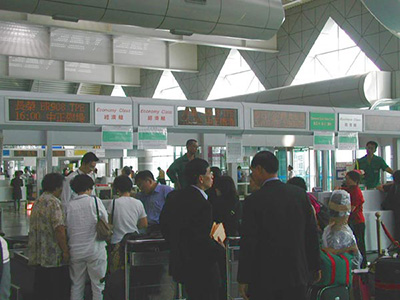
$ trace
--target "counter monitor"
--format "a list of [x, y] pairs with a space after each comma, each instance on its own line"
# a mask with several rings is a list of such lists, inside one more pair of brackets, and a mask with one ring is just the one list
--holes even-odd
[[306, 129], [307, 124], [306, 123], [306, 113], [304, 112], [277, 111], [258, 110], [253, 110], [253, 128], [275, 128], [279, 129], [283, 128], [298, 129]]
[[216, 108], [194, 107], [178, 107], [178, 125], [204, 126], [213, 126], [234, 127], [238, 126], [238, 109], [222, 108]]
[[65, 123], [83, 123], [87, 124], [90, 123], [90, 103], [78, 102], [70, 102], [47, 100], [10, 99], [9, 99], [8, 100], [8, 117], [9, 121], [36, 122]]

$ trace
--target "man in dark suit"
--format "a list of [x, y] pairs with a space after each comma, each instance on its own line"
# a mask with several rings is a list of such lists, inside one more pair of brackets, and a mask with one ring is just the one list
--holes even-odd
[[306, 300], [306, 288], [312, 272], [315, 281], [319, 280], [321, 275], [319, 263], [319, 246], [316, 221], [305, 191], [295, 186], [284, 184], [278, 179], [277, 174], [279, 163], [276, 157], [270, 151], [260, 151], [251, 162], [252, 178], [261, 188], [246, 199], [244, 204], [242, 224], [242, 234], [240, 246], [239, 268], [238, 273], [239, 291], [244, 299], [261, 300]]
[[174, 191], [168, 194], [165, 204], [160, 216], [160, 223], [162, 232], [166, 240], [170, 246], [170, 273], [175, 281], [185, 284], [184, 285], [190, 300], [218, 300], [218, 291], [220, 284], [220, 274], [217, 262], [224, 254], [224, 248], [210, 237], [212, 225], [212, 209], [205, 191], [212, 186], [212, 174], [206, 160], [195, 158], [186, 164], [184, 173], [189, 186], [182, 190]]

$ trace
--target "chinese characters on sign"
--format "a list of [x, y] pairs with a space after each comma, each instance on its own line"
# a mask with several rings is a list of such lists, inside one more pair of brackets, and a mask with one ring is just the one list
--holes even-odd
[[253, 127], [256, 128], [260, 127], [261, 128], [283, 128], [302, 129], [306, 129], [306, 112], [295, 112], [275, 111], [257, 110], [253, 110]]
[[310, 129], [311, 131], [316, 130], [330, 131], [334, 131], [336, 130], [335, 115], [334, 113], [310, 113]]
[[9, 99], [8, 101], [9, 121], [38, 122], [68, 123], [90, 123], [90, 103], [74, 102], [48, 101], [19, 99]]
[[362, 131], [362, 115], [339, 114], [339, 131], [343, 131], [360, 132]]
[[178, 107], [178, 125], [204, 126], [215, 126], [234, 127], [238, 126], [238, 109], [220, 108], [215, 108], [193, 107]]
[[227, 135], [226, 138], [226, 157], [227, 163], [238, 163], [243, 162], [243, 155], [242, 140], [242, 136], [231, 136]]
[[144, 105], [140, 105], [139, 111], [140, 125], [143, 126], [174, 126], [174, 106], [166, 106]]
[[116, 104], [109, 104], [95, 103], [95, 125], [127, 125], [132, 126], [132, 105]]

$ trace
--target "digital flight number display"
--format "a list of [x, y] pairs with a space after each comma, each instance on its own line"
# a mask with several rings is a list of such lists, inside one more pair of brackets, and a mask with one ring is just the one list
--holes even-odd
[[194, 107], [178, 107], [178, 125], [204, 126], [213, 126], [234, 127], [238, 126], [238, 109], [222, 108], [216, 108]]
[[90, 103], [74, 102], [49, 101], [45, 100], [11, 99], [8, 99], [9, 117], [9, 121], [34, 122], [66, 123], [90, 123]]

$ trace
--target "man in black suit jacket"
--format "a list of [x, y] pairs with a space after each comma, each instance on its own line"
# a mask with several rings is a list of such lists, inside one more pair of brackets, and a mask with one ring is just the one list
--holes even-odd
[[171, 192], [167, 197], [166, 201], [160, 216], [160, 223], [162, 232], [166, 240], [170, 246], [170, 273], [174, 279], [176, 281], [184, 284], [190, 300], [218, 300], [218, 291], [220, 284], [220, 274], [217, 262], [224, 254], [224, 248], [211, 238], [210, 234], [212, 226], [212, 209], [210, 204], [204, 191], [212, 186], [212, 175], [208, 162], [202, 159], [195, 158], [186, 165], [185, 170], [186, 181], [190, 184], [185, 189]]
[[261, 188], [246, 199], [244, 204], [242, 224], [242, 234], [240, 246], [239, 268], [238, 273], [239, 291], [244, 299], [261, 300], [306, 300], [306, 288], [310, 278], [310, 271], [313, 275], [316, 282], [321, 276], [319, 261], [319, 245], [316, 222], [313, 212], [305, 191], [295, 186], [284, 184], [277, 177], [279, 163], [276, 157], [270, 151], [263, 151], [256, 154], [251, 163], [252, 177]]

